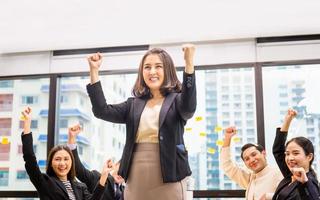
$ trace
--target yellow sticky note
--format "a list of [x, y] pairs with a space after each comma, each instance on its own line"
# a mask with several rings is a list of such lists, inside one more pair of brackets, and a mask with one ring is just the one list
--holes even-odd
[[199, 135], [203, 137], [205, 137], [207, 134], [204, 132], [200, 132]]
[[1, 141], [2, 144], [9, 144], [9, 139], [7, 137], [3, 137]]
[[217, 151], [213, 148], [208, 148], [207, 152], [211, 154], [213, 154]]
[[197, 116], [196, 118], [195, 116], [195, 121], [201, 121], [203, 118], [201, 116]]
[[192, 128], [187, 128], [184, 130], [188, 131], [192, 131]]
[[239, 137], [235, 137], [231, 140], [233, 140], [233, 142], [240, 142], [240, 138]]
[[216, 143], [217, 146], [221, 146], [225, 143], [221, 140], [217, 140]]
[[214, 130], [215, 132], [219, 132], [223, 130], [223, 128], [222, 127], [217, 125]]
[[20, 119], [21, 121], [25, 121], [27, 119], [22, 115], [21, 114]]

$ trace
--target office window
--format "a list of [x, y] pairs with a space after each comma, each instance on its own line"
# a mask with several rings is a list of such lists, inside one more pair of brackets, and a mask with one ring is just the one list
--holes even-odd
[[15, 177], [19, 180], [24, 179], [29, 179], [29, 177], [26, 171], [24, 170], [18, 170], [17, 172], [17, 176]]
[[27, 79], [26, 77], [23, 79], [17, 79], [6, 82], [6, 87], [0, 87], [0, 172], [0, 191], [14, 190], [17, 191], [24, 190], [22, 191], [35, 190], [29, 179], [25, 175], [24, 168], [25, 170], [22, 154], [21, 135], [22, 131], [21, 112], [28, 104], [32, 109], [32, 118], [31, 127], [33, 138], [34, 146], [38, 146], [35, 152], [38, 161], [41, 160], [46, 160], [47, 152], [47, 118], [48, 114], [49, 86], [49, 78], [33, 78]]
[[11, 80], [1, 80], [0, 83], [0, 88], [12, 88], [13, 86], [13, 81]]
[[9, 178], [9, 173], [8, 168], [4, 168], [0, 167], [0, 186], [8, 186]]
[[11, 134], [11, 130], [12, 122], [11, 118], [0, 118], [0, 136], [10, 136]]
[[[4, 112], [5, 111], [12, 111], [13, 107], [12, 108], [13, 99], [13, 95], [11, 94], [2, 94], [0, 93], [0, 111]], [[2, 88], [0, 88], [0, 92], [2, 90]]]
[[[320, 143], [320, 134], [319, 130], [320, 118], [320, 113], [319, 104], [320, 98], [318, 86], [320, 82], [319, 80], [320, 72], [320, 65], [314, 65], [284, 66], [281, 69], [276, 66], [268, 67], [263, 67], [263, 86], [269, 89], [264, 89], [264, 112], [266, 140], [266, 148], [267, 152], [272, 152], [272, 146], [275, 135], [276, 127], [280, 127], [287, 112], [287, 108], [293, 108], [298, 111], [298, 115], [292, 122], [288, 134], [288, 139], [299, 136], [303, 136], [308, 138], [314, 142], [315, 155], [319, 155], [320, 151], [319, 145]], [[315, 156], [314, 163], [313, 161], [315, 172], [320, 173], [320, 162], [319, 157]], [[276, 98], [283, 91], [287, 91], [288, 97], [286, 98]], [[269, 160], [274, 162], [273, 155], [271, 154], [267, 154]], [[272, 101], [270, 101], [270, 97], [274, 97]]]
[[10, 143], [8, 144], [1, 144], [0, 142], [0, 162], [3, 161], [9, 161], [10, 147]]
[[21, 99], [22, 104], [26, 105], [30, 105], [31, 106], [33, 104], [37, 104], [38, 102], [38, 96], [22, 96]]
[[[31, 120], [31, 129], [37, 129], [38, 127], [38, 120]], [[23, 129], [23, 121], [20, 121], [19, 124], [20, 129]]]

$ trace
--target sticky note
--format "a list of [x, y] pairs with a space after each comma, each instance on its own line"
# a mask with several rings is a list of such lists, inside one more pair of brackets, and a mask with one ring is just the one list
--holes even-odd
[[219, 132], [223, 130], [223, 128], [222, 127], [217, 125], [214, 130], [215, 132]]
[[7, 137], [3, 137], [1, 141], [2, 144], [9, 144], [9, 139]]
[[240, 142], [240, 138], [238, 137], [233, 137], [232, 141], [235, 142]]
[[217, 140], [216, 143], [217, 146], [221, 146], [225, 143], [221, 140]]
[[210, 154], [213, 154], [217, 151], [213, 148], [208, 148], [207, 152]]
[[201, 132], [198, 134], [202, 137], [205, 137], [207, 134], [205, 132]]

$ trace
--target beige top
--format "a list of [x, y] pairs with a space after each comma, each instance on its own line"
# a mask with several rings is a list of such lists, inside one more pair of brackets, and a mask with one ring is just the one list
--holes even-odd
[[264, 169], [257, 173], [254, 173], [246, 169], [240, 167], [231, 160], [230, 147], [222, 147], [220, 154], [220, 163], [223, 170], [226, 175], [244, 189], [246, 189], [246, 200], [253, 200], [260, 199], [262, 195], [266, 195], [266, 200], [271, 200], [276, 189], [279, 183], [283, 178], [283, 177], [279, 169], [267, 165]]
[[163, 98], [156, 102], [154, 105], [150, 105], [149, 100], [147, 103], [141, 115], [140, 121], [137, 133], [136, 143], [159, 143], [158, 135], [159, 131], [159, 117], [164, 98]]

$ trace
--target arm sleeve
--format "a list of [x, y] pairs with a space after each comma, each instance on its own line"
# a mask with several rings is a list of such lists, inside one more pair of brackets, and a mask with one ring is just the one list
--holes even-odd
[[305, 183], [300, 185], [298, 188], [299, 193], [302, 200], [319, 200], [320, 198], [319, 186], [318, 182], [314, 176], [309, 173], [308, 172], [308, 176], [307, 174], [309, 180]]
[[31, 181], [38, 191], [40, 190], [40, 189], [43, 185], [43, 175], [41, 172], [37, 163], [37, 160], [33, 150], [33, 142], [32, 133], [28, 134], [22, 134], [21, 139], [22, 137], [22, 146], [23, 158], [25, 162], [25, 168], [28, 174]]
[[285, 144], [287, 137], [287, 132], [281, 132], [279, 127], [276, 130], [276, 134], [275, 139], [273, 145], [273, 154], [277, 164], [280, 170], [284, 177], [286, 177], [291, 176], [291, 172], [287, 166], [285, 160]]
[[71, 150], [74, 157], [75, 163], [76, 175], [79, 180], [87, 185], [89, 192], [91, 192], [92, 193], [95, 187], [97, 182], [98, 182], [100, 177], [100, 173], [96, 171], [91, 171], [85, 168], [80, 160], [79, 155], [77, 151], [77, 149]]
[[177, 97], [177, 105], [178, 111], [180, 115], [185, 121], [192, 117], [196, 109], [197, 101], [196, 96], [196, 86], [195, 73], [191, 74], [187, 74], [185, 71], [183, 75], [182, 91]]
[[94, 116], [100, 119], [111, 122], [116, 123], [125, 123], [128, 114], [128, 108], [127, 101], [124, 102], [119, 104], [107, 104], [102, 88], [100, 80], [96, 83], [87, 85], [87, 91], [92, 105], [92, 109]]
[[220, 161], [221, 167], [224, 172], [231, 180], [235, 181], [238, 185], [244, 189], [247, 189], [250, 179], [251, 173], [246, 170], [240, 167], [234, 163], [231, 159], [230, 147], [222, 147], [221, 150], [220, 157]]

